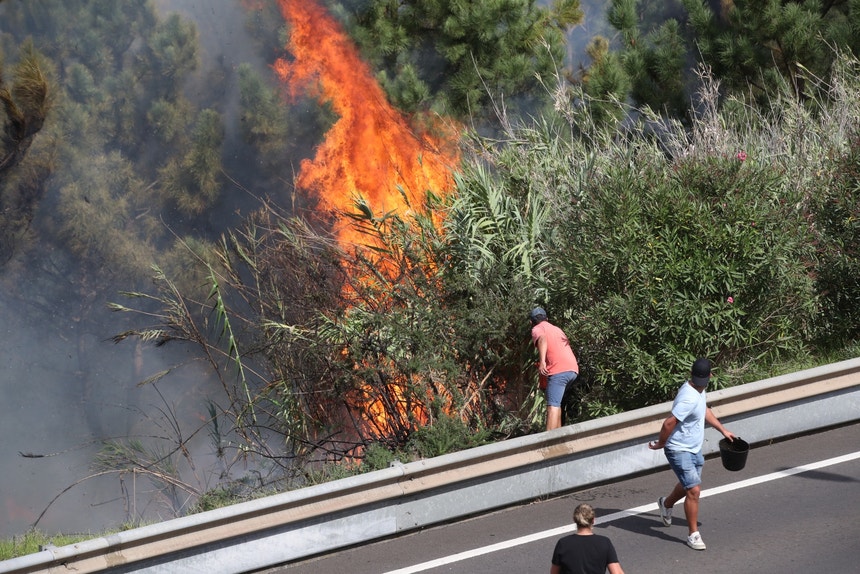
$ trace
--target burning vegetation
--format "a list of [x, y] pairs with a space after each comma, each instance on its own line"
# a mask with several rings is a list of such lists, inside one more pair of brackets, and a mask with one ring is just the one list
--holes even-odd
[[[290, 31], [287, 49], [291, 57], [279, 59], [273, 67], [292, 99], [305, 94], [330, 105], [337, 118], [312, 158], [303, 160], [295, 182], [298, 191], [308, 194], [334, 222], [334, 232], [343, 256], [340, 263], [347, 274], [342, 293], [345, 315], [371, 301], [377, 313], [403, 304], [397, 291], [410, 281], [405, 277], [420, 275], [425, 288], [432, 288], [435, 264], [427, 259], [419, 260], [389, 242], [392, 224], [412, 226], [412, 217], [428, 210], [428, 202], [446, 196], [453, 187], [452, 170], [459, 162], [457, 129], [438, 121], [433, 132], [416, 133], [408, 118], [390, 105], [384, 93], [339, 24], [315, 2], [280, 0], [279, 5]], [[349, 370], [352, 390], [343, 395], [344, 419], [358, 421], [358, 445], [370, 438], [402, 441], [417, 428], [431, 420], [431, 403], [438, 401], [444, 410], [450, 410], [453, 400], [446, 383], [429, 381], [422, 374], [401, 372], [398, 362], [381, 349], [372, 364], [366, 358]], [[344, 340], [344, 358], [351, 357], [349, 346], [353, 341]], [[364, 334], [371, 339], [381, 339], [370, 333]]]

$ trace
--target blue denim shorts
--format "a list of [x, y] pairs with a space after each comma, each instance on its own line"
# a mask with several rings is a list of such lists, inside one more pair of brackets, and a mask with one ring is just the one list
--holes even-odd
[[546, 398], [548, 406], [560, 407], [567, 386], [577, 378], [578, 374], [574, 371], [568, 371], [549, 375], [547, 379]]
[[704, 464], [704, 457], [701, 452], [693, 453], [686, 451], [673, 451], [668, 449], [664, 449], [664, 453], [668, 461], [671, 468], [674, 472], [682, 486], [687, 490], [701, 484], [702, 478], [702, 471]]

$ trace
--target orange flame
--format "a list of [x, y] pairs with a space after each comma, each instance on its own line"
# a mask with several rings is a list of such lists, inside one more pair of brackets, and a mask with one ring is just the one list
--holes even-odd
[[[356, 199], [363, 198], [376, 214], [395, 212], [404, 215], [412, 208], [423, 204], [424, 194], [429, 190], [440, 197], [453, 187], [452, 168], [459, 162], [456, 129], [446, 130], [433, 126], [442, 136], [415, 133], [404, 116], [390, 105], [372, 73], [338, 23], [313, 0], [279, 0], [280, 11], [291, 26], [288, 48], [293, 60], [278, 59], [273, 68], [295, 98], [303, 89], [321, 102], [329, 102], [338, 116], [312, 160], [303, 160], [296, 182], [298, 188], [313, 194], [320, 199], [323, 207], [339, 217], [354, 212]], [[397, 421], [386, 420], [387, 406], [396, 405], [398, 418], [426, 422], [428, 418], [424, 405], [408, 401], [407, 381], [389, 381], [379, 394], [369, 387], [362, 388], [354, 398], [362, 406], [366, 423], [380, 433], [390, 432]], [[369, 239], [342, 218], [336, 231], [340, 244], [346, 249], [366, 243]]]
[[[303, 87], [321, 101], [329, 101], [339, 117], [316, 152], [314, 160], [303, 160], [296, 183], [299, 188], [317, 194], [327, 208], [338, 214], [355, 211], [355, 201], [359, 196], [366, 200], [375, 213], [397, 212], [403, 214], [412, 206], [419, 205], [428, 189], [441, 196], [452, 187], [451, 169], [459, 160], [455, 138], [414, 134], [403, 116], [389, 104], [371, 72], [337, 22], [312, 0], [278, 0], [282, 13], [291, 26], [288, 48], [294, 60], [279, 59], [274, 65], [275, 72], [288, 85], [294, 97]], [[341, 225], [337, 235], [344, 246], [362, 243], [349, 225]]]

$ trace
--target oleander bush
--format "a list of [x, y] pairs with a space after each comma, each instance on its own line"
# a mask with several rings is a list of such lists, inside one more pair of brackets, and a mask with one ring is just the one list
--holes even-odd
[[578, 352], [582, 372], [572, 414], [584, 418], [640, 407], [670, 398], [696, 356], [707, 355], [716, 362], [715, 387], [733, 386], [761, 373], [760, 365], [802, 360], [823, 345], [843, 345], [856, 336], [857, 282], [857, 133], [856, 62], [844, 59], [824, 91], [830, 96], [799, 102], [788, 94], [764, 111], [736, 101], [719, 102], [719, 87], [703, 73], [698, 116], [688, 129], [643, 110], [626, 116], [639, 119], [609, 132], [590, 117], [586, 96], [568, 89], [555, 95], [561, 119], [510, 126], [505, 142], [478, 142], [476, 160], [483, 168], [464, 168], [458, 202], [486, 202], [482, 195], [470, 192], [488, 177], [523, 214], [549, 213], [532, 247], [551, 263], [528, 281], [535, 302], [545, 304], [552, 320], [567, 332]]

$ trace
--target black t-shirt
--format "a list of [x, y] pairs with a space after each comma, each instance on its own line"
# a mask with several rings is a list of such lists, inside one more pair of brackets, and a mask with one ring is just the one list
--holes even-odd
[[557, 543], [553, 555], [552, 564], [561, 566], [561, 574], [605, 574], [608, 564], [618, 562], [617, 555], [613, 545], [607, 537], [595, 534], [589, 535], [583, 535], [573, 534], [560, 539]]

